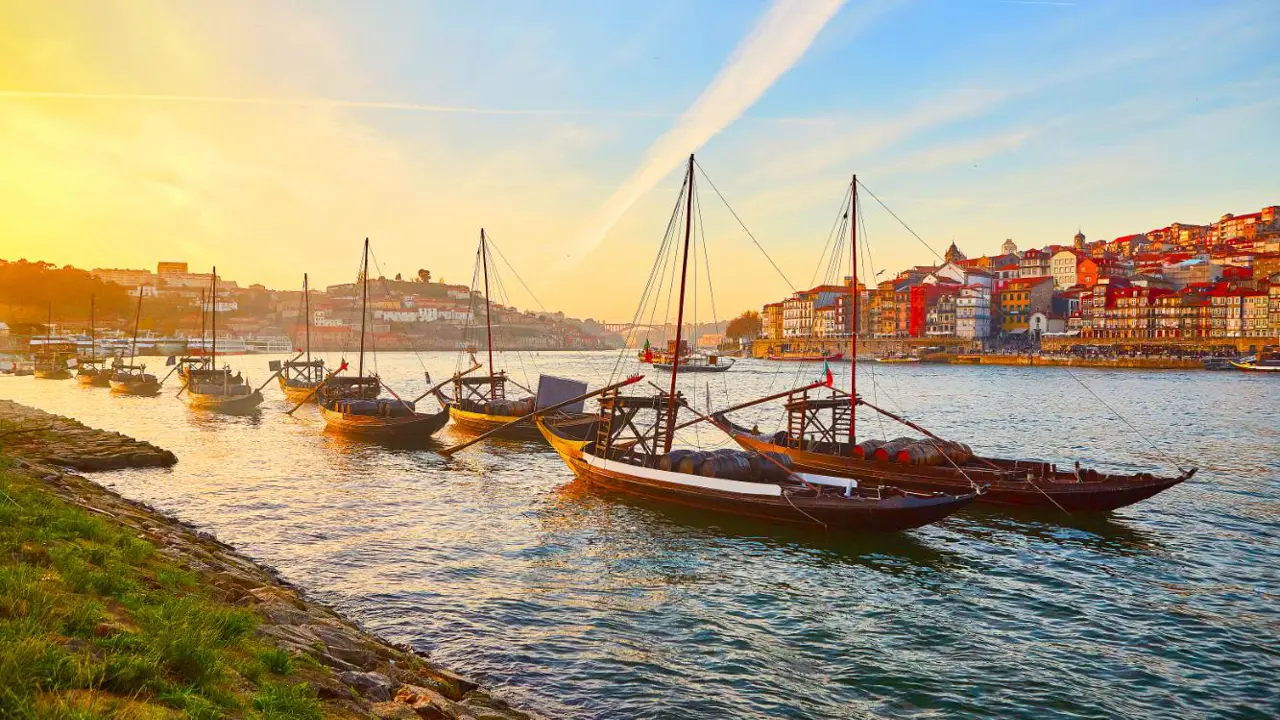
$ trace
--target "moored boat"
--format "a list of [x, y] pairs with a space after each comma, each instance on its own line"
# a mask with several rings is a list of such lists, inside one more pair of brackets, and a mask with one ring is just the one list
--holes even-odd
[[1251, 372], [1280, 373], [1280, 351], [1272, 350], [1268, 350], [1260, 353], [1253, 359], [1247, 359], [1239, 361], [1231, 361], [1231, 365], [1238, 369]]
[[[715, 412], [712, 416], [742, 448], [761, 453], [782, 453], [798, 471], [856, 478], [864, 485], [889, 486], [923, 492], [961, 492], [968, 488], [984, 490], [976, 500], [981, 503], [1056, 508], [1068, 513], [1104, 512], [1139, 502], [1191, 478], [1197, 470], [1180, 470], [1179, 475], [1162, 477], [1143, 472], [1126, 475], [1108, 474], [1076, 466], [1070, 470], [1060, 470], [1053, 464], [1035, 460], [1012, 460], [976, 456], [967, 445], [943, 439], [898, 415], [867, 402], [857, 394], [857, 363], [851, 366], [850, 392], [835, 391], [829, 372], [824, 385], [832, 389], [828, 397], [811, 397], [814, 385], [789, 392], [785, 402], [786, 429], [767, 434], [732, 423], [727, 414], [746, 405]], [[864, 407], [909, 428], [924, 438], [901, 437], [888, 441], [856, 439], [858, 407]], [[851, 278], [857, 278], [856, 242], [858, 182], [855, 176], [845, 197], [851, 210], [847, 215], [851, 242]], [[850, 333], [850, 355], [857, 357], [857, 333]], [[855, 292], [852, 302], [853, 317], [858, 317], [858, 298]]]
[[[506, 371], [494, 368], [492, 306], [489, 284], [489, 239], [482, 227], [477, 255], [477, 269], [483, 274], [485, 305], [485, 334], [489, 375], [465, 377], [471, 370], [458, 373], [453, 377], [454, 395], [450, 398], [437, 388], [435, 393], [442, 404], [446, 406], [455, 426], [459, 429], [472, 434], [481, 434], [497, 431], [499, 436], [508, 439], [540, 441], [544, 438], [532, 422], [516, 423], [519, 419], [528, 416], [538, 408], [538, 396], [532, 389], [520, 386], [507, 375]], [[507, 398], [507, 383], [515, 384], [530, 395], [514, 400]], [[549, 382], [571, 385], [580, 392], [585, 391], [586, 384], [558, 378], [545, 378]], [[480, 367], [474, 356], [474, 344], [468, 344], [468, 350], [472, 360], [473, 370]]]
[[785, 351], [781, 352], [772, 352], [766, 355], [765, 359], [775, 361], [798, 362], [811, 362], [815, 363], [827, 361], [840, 361], [844, 359], [844, 354], [839, 352], [824, 352]]
[[[304, 353], [299, 353], [298, 357], [279, 363], [273, 361], [271, 369], [275, 371], [281, 391], [288, 400], [307, 402], [314, 400], [316, 395], [315, 391], [325, 380], [325, 365], [323, 360], [312, 358], [310, 340], [311, 318], [309, 303], [309, 276], [304, 272], [302, 308], [305, 324], [305, 344]], [[301, 358], [305, 352], [305, 359]]]
[[202, 358], [208, 362], [201, 367], [188, 364], [186, 381], [180, 393], [191, 408], [214, 410], [230, 414], [252, 412], [264, 399], [259, 389], [252, 389], [245, 378], [238, 371], [233, 375], [230, 367], [217, 368], [218, 342], [216, 320], [217, 294], [217, 270], [214, 266], [211, 279], [210, 312], [211, 340], [207, 357]]
[[[683, 363], [673, 363], [668, 389], [655, 387], [657, 395], [623, 395], [620, 388], [639, 378], [606, 388], [600, 396], [594, 423], [565, 425], [537, 417], [536, 426], [577, 478], [593, 487], [671, 504], [769, 521], [815, 525], [839, 532], [890, 532], [910, 529], [943, 519], [971, 502], [978, 492], [972, 488], [960, 493], [914, 491], [880, 487], [865, 489], [858, 480], [797, 471], [785, 454], [726, 449], [708, 452], [690, 448], [672, 449], [677, 429], [703, 421], [719, 428], [719, 422], [692, 409], [676, 386]], [[677, 227], [684, 212], [684, 237], [679, 270], [680, 300], [676, 307], [676, 346], [680, 344], [684, 318], [685, 279], [689, 260], [695, 199], [695, 163], [691, 154], [678, 205], [668, 227]], [[697, 418], [679, 425], [680, 412], [692, 413]]]
[[112, 370], [105, 366], [106, 359], [96, 357], [96, 337], [95, 298], [91, 294], [90, 301], [90, 329], [88, 349], [89, 356], [78, 358], [76, 377], [77, 383], [84, 386], [93, 387], [109, 387]]
[[665, 362], [653, 362], [653, 367], [659, 370], [672, 371], [678, 362], [679, 372], [724, 372], [732, 368], [735, 363], [734, 359], [715, 354], [697, 354], [681, 358], [677, 361]]
[[52, 307], [50, 303], [49, 308], [46, 338], [40, 348], [33, 353], [33, 375], [38, 379], [62, 380], [71, 378], [70, 361], [76, 357], [77, 349], [75, 343], [62, 340], [54, 342], [52, 334], [53, 325], [52, 318]]
[[114, 367], [112, 373], [109, 377], [109, 385], [112, 392], [118, 394], [150, 397], [158, 394], [161, 390], [161, 381], [154, 375], [146, 372], [146, 364], [122, 364]]
[[357, 373], [355, 377], [336, 377], [348, 367], [345, 362], [314, 391], [319, 397], [318, 406], [328, 431], [372, 440], [406, 442], [426, 442], [449, 421], [449, 412], [447, 406], [434, 413], [418, 412], [415, 401], [404, 400], [388, 388], [393, 398], [377, 398], [380, 388], [385, 386], [377, 375], [365, 375], [364, 360], [368, 297], [368, 274], [369, 240], [365, 238], [360, 269], [361, 305], [361, 319]]

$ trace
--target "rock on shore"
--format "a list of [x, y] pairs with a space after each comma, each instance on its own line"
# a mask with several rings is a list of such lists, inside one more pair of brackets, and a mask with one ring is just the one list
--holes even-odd
[[112, 470], [133, 467], [167, 467], [177, 463], [177, 458], [173, 453], [146, 442], [134, 439], [119, 433], [92, 428], [72, 419], [6, 400], [0, 400], [0, 448], [34, 462], [85, 471]]

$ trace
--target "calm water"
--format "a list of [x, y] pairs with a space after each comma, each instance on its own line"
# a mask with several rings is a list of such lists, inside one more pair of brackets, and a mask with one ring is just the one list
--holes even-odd
[[[391, 450], [327, 435], [313, 406], [290, 417], [274, 383], [259, 416], [236, 418], [193, 411], [171, 396], [129, 400], [67, 382], [0, 377], [0, 395], [151, 441], [179, 454], [175, 469], [98, 474], [99, 481], [208, 529], [383, 635], [428, 650], [441, 663], [489, 682], [507, 698], [557, 716], [584, 718], [865, 717], [1279, 717], [1280, 639], [1280, 379], [1232, 373], [1129, 372], [862, 364], [858, 385], [869, 398], [986, 452], [1173, 471], [1166, 456], [1202, 467], [1195, 481], [1105, 518], [1065, 523], [1049, 514], [1011, 516], [975, 508], [935, 526], [896, 536], [834, 539], [805, 531], [769, 528], [596, 496], [579, 488], [553, 452], [519, 444], [477, 446], [448, 462], [432, 452]], [[718, 377], [691, 376], [686, 393], [718, 406], [817, 378], [819, 370], [745, 361]], [[506, 360], [517, 379], [545, 372], [601, 383], [614, 368], [615, 355], [548, 354]], [[452, 354], [387, 354], [379, 359], [381, 373], [398, 389], [415, 394], [425, 388], [423, 369], [446, 378], [456, 364]], [[266, 356], [232, 358], [252, 378], [266, 379]], [[865, 434], [898, 436], [897, 429], [860, 415]], [[780, 415], [775, 408], [742, 417], [771, 429]], [[1116, 419], [1088, 390], [1125, 415], [1132, 428]], [[702, 429], [705, 444], [722, 441]]]

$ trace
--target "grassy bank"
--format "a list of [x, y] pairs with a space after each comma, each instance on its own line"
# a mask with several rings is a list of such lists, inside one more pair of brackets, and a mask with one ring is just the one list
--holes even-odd
[[253, 632], [262, 619], [253, 611], [226, 603], [199, 579], [125, 526], [57, 497], [39, 478], [15, 468], [9, 459], [0, 455], [0, 647], [0, 718], [139, 718], [192, 717], [317, 718], [347, 715], [342, 706], [320, 701], [314, 689], [332, 672], [305, 654], [285, 652]]

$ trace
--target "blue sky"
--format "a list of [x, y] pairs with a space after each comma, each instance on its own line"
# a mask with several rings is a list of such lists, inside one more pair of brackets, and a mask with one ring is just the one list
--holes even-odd
[[[288, 288], [305, 269], [320, 281], [339, 282], [353, 274], [360, 239], [369, 234], [388, 274], [426, 268], [453, 281], [469, 279], [477, 229], [486, 225], [547, 306], [608, 319], [630, 317], [679, 186], [678, 162], [692, 151], [796, 285], [810, 279], [849, 175], [854, 172], [940, 252], [953, 239], [971, 255], [994, 251], [1007, 236], [1023, 247], [1068, 241], [1079, 226], [1092, 238], [1109, 238], [1177, 221], [1199, 222], [1280, 202], [1274, 167], [1280, 144], [1280, 41], [1272, 2], [1002, 2], [998, 0], [847, 0], [801, 47], [746, 109], [695, 147], [655, 145], [735, 59], [735, 51], [775, 7], [773, 2], [264, 2], [78, 3], [63, 1], [0, 9], [0, 151], [18, 171], [0, 178], [10, 208], [0, 215], [0, 255], [88, 265], [149, 266], [161, 258], [213, 265], [237, 280]], [[708, 193], [706, 227], [721, 314], [735, 314], [790, 291]], [[875, 264], [895, 270], [933, 257], [877, 209], [866, 208]], [[637, 178], [648, 163], [663, 173], [652, 187]], [[635, 204], [611, 197], [637, 188]], [[767, 57], [779, 45], [771, 41], [753, 52]], [[788, 7], [812, 12], [816, 0]]]

